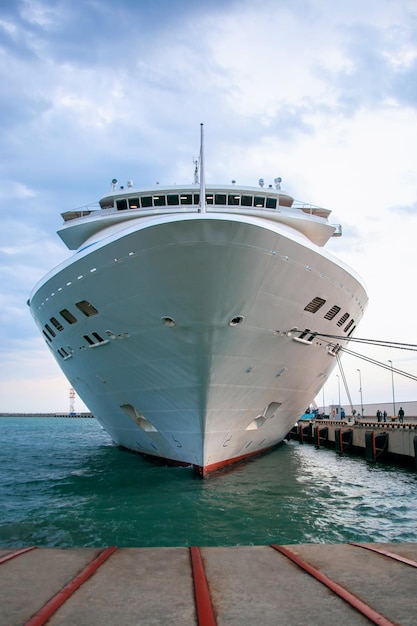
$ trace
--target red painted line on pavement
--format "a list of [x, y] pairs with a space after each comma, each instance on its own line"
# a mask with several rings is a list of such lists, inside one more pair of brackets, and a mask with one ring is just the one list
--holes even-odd
[[349, 545], [355, 546], [372, 551], [379, 554], [386, 556], [392, 559], [416, 568], [417, 568], [417, 562], [397, 554], [376, 547], [370, 546], [364, 544], [353, 542], [349, 542], [348, 546]]
[[216, 626], [216, 622], [205, 572], [200, 550], [198, 547], [190, 547], [191, 562], [192, 568], [195, 596], [197, 613], [198, 625], [201, 626]]
[[43, 626], [58, 609], [76, 591], [117, 549], [117, 547], [109, 547], [103, 551], [76, 576], [67, 584], [54, 596], [34, 615], [26, 622], [25, 626]]
[[302, 559], [290, 550], [282, 546], [275, 544], [271, 544], [271, 547], [284, 555], [319, 581], [330, 589], [375, 624], [379, 626], [399, 626], [372, 608], [356, 596], [327, 576], [322, 572]]
[[36, 549], [36, 546], [30, 546], [32, 547], [23, 548], [15, 551], [4, 556], [0, 558], [0, 564], [4, 563], [20, 555], [33, 550]]

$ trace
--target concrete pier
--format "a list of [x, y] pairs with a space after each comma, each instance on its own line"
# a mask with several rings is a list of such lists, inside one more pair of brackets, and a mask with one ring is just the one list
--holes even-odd
[[274, 544], [268, 546], [180, 548], [105, 548], [0, 550], [0, 626], [80, 625], [179, 625], [218, 626], [235, 624], [332, 626], [338, 623], [353, 625], [374, 623], [384, 626], [395, 624], [410, 625], [416, 624], [417, 544], [346, 544], [340, 545], [312, 544], [281, 546]]
[[337, 452], [347, 453], [352, 452], [361, 454], [369, 460], [384, 460], [417, 468], [417, 421], [401, 423], [397, 421], [381, 422], [363, 419], [356, 423], [352, 421], [324, 419], [324, 420], [301, 421], [291, 431], [289, 438], [296, 439], [304, 443], [313, 443], [318, 447], [323, 446], [334, 447]]

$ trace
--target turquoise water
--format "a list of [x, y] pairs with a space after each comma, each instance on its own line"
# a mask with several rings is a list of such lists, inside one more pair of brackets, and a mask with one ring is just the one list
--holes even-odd
[[272, 453], [202, 481], [188, 468], [159, 467], [114, 446], [108, 436], [93, 419], [38, 418], [0, 418], [0, 547], [18, 547], [36, 544], [41, 547], [124, 546], [255, 545], [273, 543], [342, 543], [350, 541], [398, 542], [417, 541], [417, 474], [411, 470], [368, 464], [363, 458], [340, 457], [333, 451], [293, 442], [285, 443]]

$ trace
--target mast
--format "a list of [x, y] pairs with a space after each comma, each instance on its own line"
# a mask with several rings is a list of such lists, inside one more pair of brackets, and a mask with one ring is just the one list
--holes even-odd
[[200, 125], [201, 134], [200, 135], [200, 193], [199, 212], [206, 213], [206, 204], [205, 181], [204, 158], [204, 137], [203, 122]]

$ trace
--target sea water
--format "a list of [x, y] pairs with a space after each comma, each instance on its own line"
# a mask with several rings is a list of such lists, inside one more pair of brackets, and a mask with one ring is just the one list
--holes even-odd
[[321, 543], [417, 541], [417, 475], [413, 470], [378, 464], [370, 464], [360, 457], [338, 456], [334, 451], [292, 441], [283, 444], [270, 453], [201, 480], [188, 468], [161, 467], [116, 447], [94, 419], [30, 417], [0, 417], [0, 547], [18, 547], [32, 545], [43, 547], [120, 546], [218, 546], [309, 543]]

